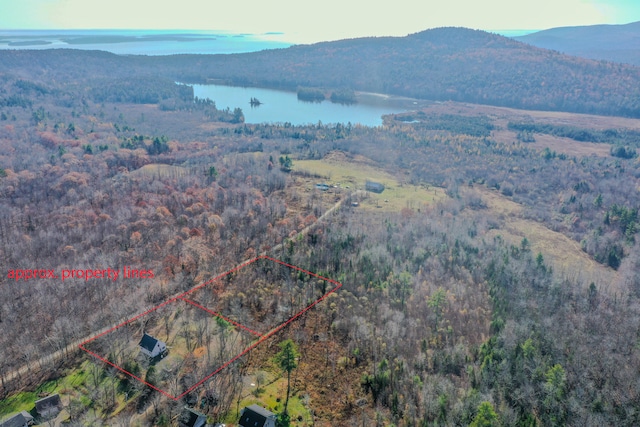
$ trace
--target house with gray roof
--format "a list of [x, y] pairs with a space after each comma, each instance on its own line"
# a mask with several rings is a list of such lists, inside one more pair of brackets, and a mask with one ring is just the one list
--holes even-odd
[[165, 343], [146, 333], [144, 333], [142, 338], [139, 343], [140, 351], [144, 354], [151, 358], [155, 358], [163, 355], [167, 351], [167, 347]]
[[184, 407], [179, 417], [178, 422], [180, 427], [206, 427], [207, 416], [187, 407]]
[[50, 396], [40, 399], [35, 402], [35, 408], [38, 415], [43, 418], [52, 418], [56, 416], [62, 409], [62, 403], [59, 394], [55, 394]]
[[22, 412], [15, 414], [1, 422], [0, 423], [0, 427], [27, 427], [33, 424], [33, 417], [27, 411], [22, 411]]
[[253, 404], [253, 405], [246, 407], [242, 410], [239, 422], [239, 426], [244, 427], [275, 427], [276, 423], [276, 415], [273, 413], [257, 405]]

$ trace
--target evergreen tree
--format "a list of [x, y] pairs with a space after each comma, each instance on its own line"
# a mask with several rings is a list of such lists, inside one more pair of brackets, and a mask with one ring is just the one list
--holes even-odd
[[498, 417], [491, 403], [484, 400], [478, 407], [478, 412], [471, 423], [469, 427], [496, 427], [500, 425]]
[[291, 373], [297, 366], [297, 359], [299, 356], [297, 345], [290, 339], [288, 339], [279, 344], [281, 351], [275, 355], [275, 360], [280, 368], [287, 373], [287, 391], [284, 409], [284, 413], [286, 414], [290, 392], [290, 377]]

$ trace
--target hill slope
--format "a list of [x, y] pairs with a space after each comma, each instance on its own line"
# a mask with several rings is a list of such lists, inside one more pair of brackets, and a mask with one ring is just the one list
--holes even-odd
[[513, 38], [538, 47], [556, 50], [568, 54], [588, 58], [640, 65], [640, 21], [623, 25], [602, 25], [553, 28]]
[[[299, 86], [316, 86], [334, 88], [348, 87], [355, 90], [379, 92], [427, 99], [460, 101], [530, 109], [554, 110], [640, 117], [640, 69], [626, 65], [601, 63], [534, 47], [494, 34], [461, 28], [439, 28], [399, 38], [367, 38], [337, 41], [241, 55], [218, 56], [202, 58], [182, 57], [183, 64], [196, 61], [198, 66], [182, 68], [180, 77], [187, 79], [210, 78], [226, 79], [236, 84], [292, 88]], [[176, 61], [166, 57], [157, 61]]]
[[176, 80], [190, 83], [207, 82], [215, 79], [238, 85], [261, 86], [294, 90], [299, 86], [342, 88], [437, 100], [450, 100], [519, 108], [640, 117], [640, 68], [621, 64], [605, 63], [574, 57], [535, 47], [494, 34], [461, 28], [439, 28], [403, 37], [364, 38], [295, 46], [289, 48], [244, 54], [222, 55], [180, 55], [161, 57], [129, 57], [113, 55], [102, 52], [56, 51], [6, 51], [0, 53], [0, 72], [31, 77], [46, 83], [53, 81], [76, 84], [68, 79], [91, 80], [104, 92], [108, 86], [104, 79], [124, 79], [128, 90], [132, 90], [128, 75], [145, 76], [140, 84], [149, 86], [156, 76], [171, 84]]

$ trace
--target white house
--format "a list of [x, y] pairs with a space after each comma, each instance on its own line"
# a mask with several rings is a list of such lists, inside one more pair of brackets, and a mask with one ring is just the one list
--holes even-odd
[[151, 358], [154, 358], [158, 356], [162, 355], [166, 352], [167, 348], [165, 343], [145, 333], [144, 334], [139, 344], [142, 353], [146, 355]]

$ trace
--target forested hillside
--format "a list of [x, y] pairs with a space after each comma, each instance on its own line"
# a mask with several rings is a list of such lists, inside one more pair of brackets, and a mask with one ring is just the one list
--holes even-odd
[[[128, 58], [97, 52], [0, 52], [0, 178], [0, 417], [32, 408], [38, 395], [60, 393], [66, 408], [58, 420], [72, 426], [175, 425], [184, 405], [198, 408], [214, 422], [236, 423], [241, 406], [257, 403], [278, 414], [281, 425], [314, 426], [394, 425], [400, 427], [439, 425], [569, 426], [636, 425], [640, 422], [640, 288], [638, 120], [553, 113], [541, 113], [440, 102], [418, 111], [386, 117], [384, 126], [334, 125], [244, 124], [242, 111], [220, 111], [213, 102], [193, 99], [190, 87], [174, 84], [174, 79], [228, 78], [234, 70], [249, 79], [258, 68], [236, 69], [250, 60], [263, 67], [264, 79], [255, 83], [351, 86], [363, 90], [366, 73], [375, 73], [373, 56], [409, 66], [428, 47], [445, 64], [467, 64], [452, 81], [469, 83], [461, 93], [498, 94], [503, 87], [521, 88], [521, 77], [538, 70], [542, 79], [528, 87], [541, 108], [557, 92], [585, 108], [618, 77], [620, 86], [602, 101], [603, 108], [637, 103], [636, 69], [567, 58], [484, 33], [444, 28], [400, 39], [353, 40], [258, 54], [223, 57]], [[170, 357], [144, 373], [150, 383], [168, 382], [169, 363], [182, 350], [185, 361], [171, 386], [177, 402], [79, 350], [76, 344], [263, 253], [341, 283], [340, 289], [190, 393], [188, 380], [198, 359], [204, 358], [209, 341], [222, 342], [221, 355], [243, 341], [231, 342], [240, 332], [224, 319], [207, 323], [179, 308], [160, 318], [143, 318], [122, 333], [134, 336], [133, 351], [143, 331], [166, 331]], [[283, 315], [276, 302], [295, 293], [260, 295], [271, 284], [231, 286], [241, 275], [230, 274], [214, 291], [234, 313], [251, 312], [256, 326], [265, 312]], [[17, 278], [15, 270], [121, 269], [152, 271], [154, 277], [77, 279]], [[318, 49], [337, 58], [363, 52], [361, 68], [348, 61], [317, 81], [305, 67]], [[414, 73], [387, 75], [386, 63], [372, 84], [398, 83], [388, 91], [432, 90]], [[280, 343], [291, 339], [299, 350], [291, 371], [281, 368]], [[138, 373], [144, 363], [115, 350], [104, 356]], [[323, 286], [302, 271], [287, 276], [295, 286]], [[374, 174], [386, 182], [382, 194], [366, 191], [365, 181]], [[279, 60], [288, 74], [281, 80], [267, 78]], [[524, 61], [509, 72], [500, 70], [506, 56]], [[330, 165], [345, 176], [310, 169], [310, 165]], [[410, 41], [417, 47], [412, 56], [396, 44]], [[474, 79], [481, 74], [498, 83], [481, 86]], [[287, 68], [286, 58], [299, 57], [298, 67]], [[456, 54], [439, 51], [447, 43], [457, 47]], [[553, 73], [559, 63], [575, 73]], [[485, 73], [494, 51], [494, 75]], [[566, 91], [592, 85], [593, 92]]]
[[[295, 90], [299, 86], [379, 92], [424, 99], [461, 101], [529, 109], [552, 110], [640, 117], [640, 69], [627, 65], [601, 62], [568, 56], [552, 51], [536, 48], [498, 35], [461, 28], [439, 28], [403, 37], [367, 38], [328, 42], [246, 54], [222, 55], [179, 55], [164, 57], [122, 57], [100, 52], [83, 52], [70, 50], [0, 52], [0, 71], [10, 74], [19, 72], [39, 81], [74, 82], [91, 80], [93, 85], [103, 85], [102, 77], [126, 79], [133, 75], [151, 81], [162, 75], [167, 85], [176, 81], [196, 83], [219, 81], [248, 86], [262, 86]], [[74, 64], [68, 71], [65, 67], [68, 63]], [[127, 84], [113, 82], [119, 87]]]

